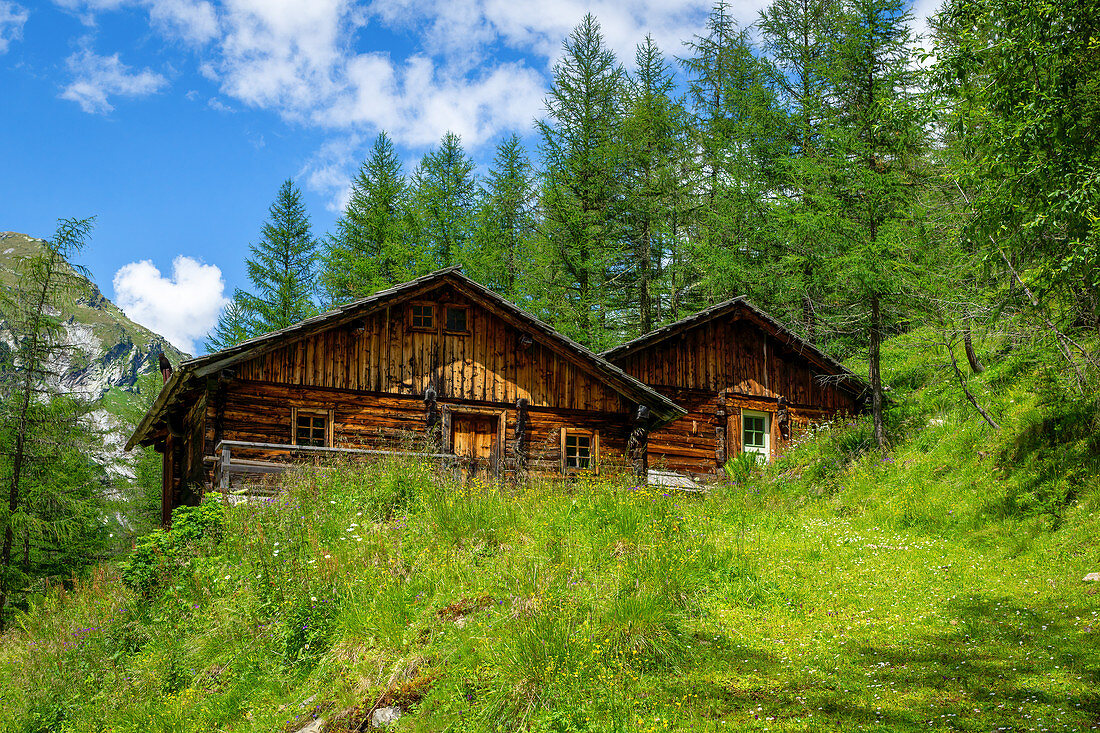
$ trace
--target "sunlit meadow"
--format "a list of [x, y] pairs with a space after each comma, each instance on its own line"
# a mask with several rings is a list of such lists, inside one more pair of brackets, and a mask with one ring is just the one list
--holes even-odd
[[[895, 444], [886, 454], [871, 449], [867, 420], [843, 418], [805, 435], [788, 455], [762, 471], [749, 468], [703, 494], [637, 487], [628, 477], [605, 476], [512, 485], [456, 480], [430, 465], [403, 460], [290, 473], [276, 498], [233, 505], [213, 502], [177, 516], [173, 531], [148, 537], [121, 567], [111, 563], [69, 591], [56, 589], [17, 622], [0, 647], [0, 729], [10, 731], [295, 731], [322, 717], [327, 731], [367, 730], [375, 708], [399, 706], [398, 731], [918, 730], [1064, 731], [1100, 728], [1100, 584], [1081, 581], [1100, 566], [1096, 411], [1082, 413], [1026, 388], [1028, 368], [1007, 360], [991, 369], [983, 396], [1006, 422], [998, 435], [968, 414], [946, 387], [927, 388], [890, 410]], [[919, 381], [920, 359], [889, 361], [895, 384]]]

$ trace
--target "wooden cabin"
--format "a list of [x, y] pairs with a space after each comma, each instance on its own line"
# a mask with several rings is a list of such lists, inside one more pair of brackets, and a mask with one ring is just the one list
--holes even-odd
[[712, 307], [603, 353], [603, 357], [687, 410], [687, 414], [651, 434], [648, 443], [649, 466], [704, 479], [722, 474], [725, 462], [740, 453], [752, 453], [769, 462], [808, 424], [843, 413], [863, 412], [868, 387], [861, 379], [740, 296]]
[[197, 501], [205, 489], [235, 489], [262, 474], [282, 471], [290, 461], [321, 456], [415, 453], [452, 461], [468, 474], [515, 475], [528, 471], [563, 475], [621, 465], [644, 475], [648, 432], [686, 414], [673, 402], [451, 267], [397, 286], [290, 327], [181, 364], [177, 370], [166, 369], [163, 390], [126, 445], [150, 445], [163, 454], [162, 518], [167, 524], [173, 507]]

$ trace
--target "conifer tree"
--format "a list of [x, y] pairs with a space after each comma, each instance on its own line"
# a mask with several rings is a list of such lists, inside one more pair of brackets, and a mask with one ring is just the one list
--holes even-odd
[[841, 20], [841, 35], [830, 64], [834, 97], [822, 174], [830, 181], [830, 206], [839, 238], [837, 251], [830, 260], [831, 280], [839, 297], [849, 302], [865, 327], [875, 440], [881, 448], [887, 442], [879, 349], [893, 308], [917, 250], [911, 217], [914, 188], [923, 163], [924, 131], [920, 110], [913, 96], [917, 81], [909, 47], [911, 15], [904, 0], [847, 0]]
[[474, 226], [473, 212], [476, 190], [473, 174], [473, 161], [467, 156], [457, 135], [448, 131], [443, 137], [439, 147], [426, 153], [414, 173], [412, 182], [415, 211], [418, 227], [416, 244], [422, 253], [424, 270], [429, 270], [450, 266], [458, 262], [468, 245]]
[[389, 136], [383, 130], [374, 141], [369, 157], [362, 165], [352, 185], [349, 200], [342, 215], [335, 224], [335, 232], [327, 238], [322, 259], [320, 279], [326, 305], [336, 305], [360, 298], [394, 284], [404, 277], [407, 262], [408, 188], [397, 153]]
[[589, 13], [563, 44], [564, 55], [554, 70], [552, 84], [545, 101], [547, 116], [538, 122], [544, 175], [541, 198], [545, 226], [541, 243], [545, 283], [542, 306], [549, 318], [571, 337], [597, 350], [616, 341], [609, 298], [614, 264], [618, 262], [623, 248], [621, 130], [624, 74], [612, 51], [606, 46], [597, 20]]
[[205, 348], [212, 352], [227, 348], [249, 339], [264, 332], [256, 323], [254, 314], [250, 307], [248, 298], [241, 290], [237, 290], [230, 301], [222, 310], [213, 331], [209, 334], [205, 343]]
[[312, 235], [309, 218], [301, 199], [301, 193], [292, 180], [288, 179], [280, 187], [276, 200], [269, 209], [269, 220], [263, 224], [261, 240], [250, 247], [250, 256], [247, 262], [248, 275], [253, 291], [239, 293], [240, 301], [252, 317], [252, 328], [256, 331], [255, 335], [281, 329], [303, 320], [317, 312], [314, 302], [317, 243]]
[[675, 307], [693, 311], [709, 300], [746, 293], [768, 308], [775, 302], [774, 273], [764, 267], [774, 255], [774, 236], [769, 205], [778, 183], [776, 167], [789, 145], [786, 116], [779, 106], [773, 80], [775, 75], [770, 63], [756, 55], [746, 30], [738, 28], [724, 0], [717, 1], [708, 20], [706, 35], [687, 43], [692, 55], [680, 61], [689, 75], [689, 97], [694, 117], [694, 142], [698, 150], [699, 167], [695, 179], [696, 195], [694, 231], [695, 264], [700, 270], [697, 281], [685, 283], [682, 293], [694, 289], [698, 295]]
[[514, 302], [522, 299], [523, 285], [531, 254], [532, 243], [537, 231], [535, 192], [533, 188], [533, 172], [519, 136], [513, 134], [500, 143], [494, 160], [480, 192], [477, 210], [477, 224], [471, 248], [463, 258], [464, 270], [469, 276], [495, 290]]
[[777, 173], [780, 177], [777, 223], [782, 243], [777, 264], [788, 277], [788, 284], [801, 298], [801, 323], [808, 340], [815, 341], [818, 335], [818, 313], [824, 306], [823, 263], [828, 260], [831, 243], [829, 211], [816, 194], [824, 182], [820, 162], [823, 128], [827, 116], [830, 87], [829, 57], [838, 31], [838, 3], [834, 0], [775, 0], [760, 15], [758, 23], [764, 48], [773, 62], [776, 73], [773, 78], [789, 113], [792, 139], [788, 153], [780, 161]]
[[0, 480], [4, 496], [0, 508], [0, 632], [4, 628], [10, 608], [34, 577], [68, 578], [94, 560], [105, 542], [100, 519], [104, 475], [91, 456], [99, 441], [89, 417], [93, 404], [81, 396], [60, 392], [58, 366], [71, 361], [73, 346], [67, 342], [60, 314], [68, 310], [87, 284], [79, 269], [68, 261], [83, 247], [91, 228], [92, 220], [60, 220], [54, 239], [17, 263], [14, 289], [0, 300], [0, 316], [7, 335], [0, 357]]
[[627, 234], [632, 246], [632, 261], [628, 270], [634, 293], [633, 311], [637, 316], [638, 330], [631, 335], [645, 334], [654, 329], [661, 316], [661, 296], [669, 292], [665, 278], [666, 274], [675, 275], [675, 266], [682, 257], [678, 235], [687, 203], [681, 176], [689, 158], [685, 137], [686, 114], [681, 104], [673, 98], [675, 83], [673, 70], [649, 35], [636, 49], [636, 71], [629, 77], [623, 122], [624, 176], [624, 218]]

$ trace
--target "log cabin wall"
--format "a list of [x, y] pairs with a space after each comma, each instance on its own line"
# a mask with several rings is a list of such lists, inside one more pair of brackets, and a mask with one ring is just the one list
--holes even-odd
[[[741, 410], [754, 410], [771, 414], [771, 457], [779, 455], [784, 444], [778, 421], [774, 419], [780, 397], [785, 398], [794, 436], [804, 426], [838, 413], [861, 411], [857, 396], [819, 377], [827, 372], [816, 367], [809, 359], [765, 331], [752, 320], [736, 313], [700, 323], [653, 345], [611, 360], [623, 370], [688, 410], [689, 414], [651, 433], [649, 440], [649, 466], [703, 477], [721, 473], [723, 462], [741, 451]], [[724, 397], [724, 409], [719, 410], [719, 393]]]
[[713, 393], [726, 389], [733, 395], [771, 399], [784, 395], [791, 406], [831, 411], [856, 411], [857, 403], [855, 396], [833, 385], [824, 384], [817, 377], [825, 373], [815, 368], [808, 360], [746, 319], [735, 318], [727, 321], [715, 320], [706, 322], [657, 344], [613, 361], [631, 376], [654, 388], [676, 388], [700, 390]]
[[[291, 408], [332, 411], [332, 443], [337, 447], [423, 451], [429, 449], [424, 396], [429, 387], [435, 390], [438, 408], [500, 411], [505, 415], [504, 457], [510, 456], [515, 439], [516, 399], [527, 400], [527, 420], [522, 441], [529, 456], [527, 469], [550, 474], [561, 470], [561, 428], [599, 432], [601, 465], [624, 465], [632, 403], [570, 359], [558, 353], [538, 336], [515, 326], [445, 285], [436, 290], [349, 323], [283, 345], [239, 364], [218, 399], [204, 399], [206, 453], [211, 456], [218, 439], [265, 443], [292, 443]], [[466, 329], [448, 328], [447, 308], [463, 310]], [[433, 312], [430, 328], [424, 323], [425, 307]], [[212, 481], [212, 468], [207, 468], [206, 482]]]
[[[291, 408], [333, 411], [333, 442], [336, 447], [381, 450], [425, 451], [429, 449], [423, 399], [418, 396], [372, 394], [343, 389], [292, 386], [249, 380], [236, 380], [226, 392], [222, 422], [222, 439], [248, 442], [286, 444], [292, 443]], [[551, 474], [561, 472], [560, 432], [563, 428], [598, 432], [600, 444], [600, 465], [606, 469], [624, 467], [628, 428], [628, 414], [557, 410], [550, 408], [532, 408], [527, 411], [526, 426], [522, 437], [529, 456], [527, 469], [535, 472]], [[460, 413], [466, 410], [492, 410], [504, 413], [506, 430], [502, 446], [507, 457], [516, 439], [517, 413], [512, 405], [464, 400], [441, 400], [438, 406]], [[215, 417], [213, 404], [206, 406], [206, 442], [213, 450]], [[208, 485], [213, 482], [213, 469], [208, 465], [205, 480]]]

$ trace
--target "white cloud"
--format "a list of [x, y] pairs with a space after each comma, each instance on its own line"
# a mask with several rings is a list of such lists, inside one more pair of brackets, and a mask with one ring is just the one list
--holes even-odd
[[173, 260], [171, 277], [165, 277], [151, 261], [144, 260], [127, 264], [118, 270], [113, 279], [115, 301], [129, 318], [161, 335], [178, 348], [190, 354], [195, 354], [195, 341], [209, 333], [217, 323], [219, 313], [230, 300], [224, 296], [225, 286], [220, 269], [214, 265], [208, 265], [180, 254]]
[[214, 6], [205, 0], [154, 0], [148, 3], [150, 17], [154, 25], [164, 30], [167, 34], [195, 44], [201, 44], [211, 41], [218, 35], [219, 26]]
[[24, 7], [16, 3], [5, 0], [0, 0], [0, 54], [6, 53], [12, 41], [21, 40], [23, 28], [29, 16], [29, 11]]
[[147, 68], [134, 74], [130, 68], [121, 62], [117, 53], [110, 56], [100, 56], [86, 48], [67, 58], [67, 65], [75, 78], [61, 93], [61, 97], [78, 103], [85, 112], [105, 114], [114, 109], [108, 100], [109, 96], [127, 96], [132, 97], [145, 96], [157, 92], [167, 84], [167, 80], [161, 75]]

